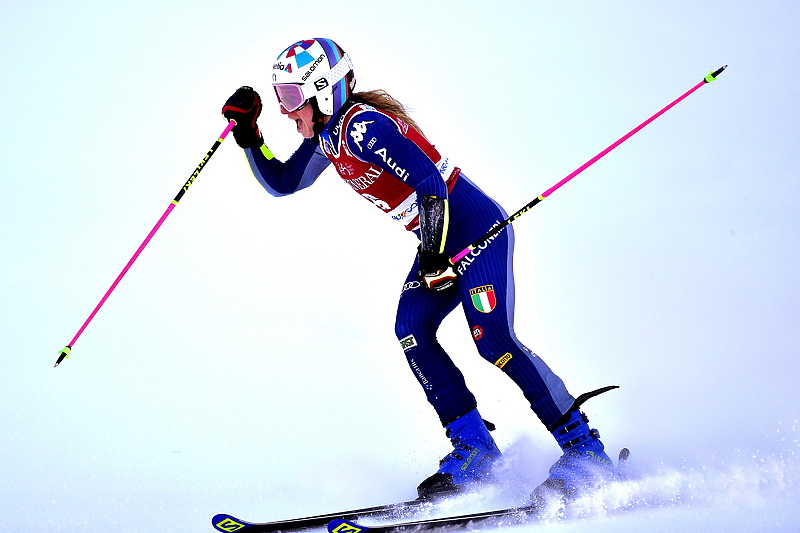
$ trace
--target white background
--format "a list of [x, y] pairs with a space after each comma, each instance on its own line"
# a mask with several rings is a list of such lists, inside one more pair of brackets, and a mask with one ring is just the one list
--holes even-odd
[[[210, 518], [220, 511], [259, 521], [408, 499], [449, 447], [393, 336], [396, 301], [416, 246], [414, 238], [343, 185], [331, 169], [308, 191], [277, 200], [259, 188], [233, 138], [224, 143], [59, 368], [52, 365], [225, 126], [218, 110], [238, 86], [253, 85], [265, 99], [260, 125], [273, 153], [286, 159], [301, 141], [292, 123], [280, 115], [269, 84], [273, 57], [297, 39], [332, 37], [352, 56], [360, 90], [383, 88], [406, 104], [434, 143], [511, 213], [532, 199], [723, 64], [731, 65], [719, 80], [702, 88], [516, 222], [517, 328], [520, 338], [559, 374], [574, 395], [611, 383], [622, 387], [584, 406], [611, 454], [628, 445], [638, 466], [680, 496], [680, 508], [591, 518], [597, 531], [793, 531], [800, 527], [797, 460], [800, 191], [798, 148], [800, 8], [796, 2], [673, 2], [590, 2], [317, 2], [0, 2], [0, 529], [7, 532], [211, 531]], [[444, 322], [439, 337], [464, 371], [485, 417], [494, 422], [519, 494], [540, 482], [559, 451], [508, 379], [478, 357], [460, 312]], [[562, 532], [573, 525], [555, 522], [530, 528]], [[506, 493], [481, 505], [517, 503]]]

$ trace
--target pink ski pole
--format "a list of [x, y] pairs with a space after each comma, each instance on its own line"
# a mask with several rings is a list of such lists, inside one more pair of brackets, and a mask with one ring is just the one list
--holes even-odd
[[715, 71], [711, 72], [699, 83], [636, 127], [568, 175], [543, 193], [506, 219], [495, 226], [488, 232], [450, 259], [451, 264], [454, 264], [474, 250], [480, 245], [492, 238], [503, 229], [579, 174], [588, 168], [650, 123], [684, 99], [704, 85], [713, 81], [728, 67], [725, 65]]
[[230, 120], [227, 125], [217, 140], [205, 156], [163, 214], [130, 259], [86, 320], [71, 341], [64, 349], [60, 351], [55, 366], [56, 367], [66, 358], [68, 358], [73, 346], [103, 305], [157, 231], [195, 180], [208, 161], [235, 125], [236, 121]]

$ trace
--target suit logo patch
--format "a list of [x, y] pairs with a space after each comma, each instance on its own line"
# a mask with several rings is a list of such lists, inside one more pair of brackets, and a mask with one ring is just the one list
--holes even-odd
[[472, 335], [475, 341], [482, 339], [483, 333], [484, 333], [482, 327], [478, 325], [477, 325], [472, 328]]
[[416, 340], [412, 334], [400, 340], [401, 348], [406, 351], [417, 346]]
[[494, 364], [496, 366], [502, 369], [513, 357], [511, 353], [505, 353], [504, 355], [497, 360]]
[[352, 123], [353, 128], [350, 132], [350, 136], [358, 147], [363, 153], [363, 148], [361, 144], [364, 140], [364, 135], [366, 134], [368, 125], [373, 123], [375, 121], [360, 121], [362, 122]]
[[493, 285], [485, 285], [471, 289], [470, 290], [470, 294], [473, 304], [477, 310], [483, 313], [489, 313], [493, 311], [496, 305], [496, 297]]

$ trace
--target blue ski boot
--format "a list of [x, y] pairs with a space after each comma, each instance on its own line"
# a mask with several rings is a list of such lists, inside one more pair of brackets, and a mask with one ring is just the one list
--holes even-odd
[[417, 490], [420, 498], [430, 498], [460, 491], [465, 485], [485, 479], [490, 475], [493, 462], [502, 455], [489, 432], [494, 430], [494, 425], [482, 419], [476, 408], [445, 426], [447, 436], [455, 448], [441, 460], [438, 471], [420, 484]]
[[596, 429], [590, 429], [587, 416], [578, 410], [572, 410], [565, 416], [567, 420], [551, 431], [564, 453], [555, 464], [550, 467], [548, 479], [536, 488], [531, 495], [532, 503], [543, 504], [550, 498], [558, 498], [569, 502], [587, 491], [599, 486], [614, 477], [614, 465], [604, 450], [599, 433]]

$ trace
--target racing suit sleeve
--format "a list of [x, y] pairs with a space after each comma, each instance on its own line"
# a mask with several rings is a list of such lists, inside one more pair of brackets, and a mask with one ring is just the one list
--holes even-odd
[[350, 152], [360, 160], [378, 166], [415, 189], [419, 195], [447, 198], [447, 189], [444, 181], [435, 165], [420, 147], [401, 133], [395, 123], [387, 116], [376, 111], [364, 111], [357, 114], [350, 119], [343, 134]]
[[365, 111], [355, 115], [350, 121], [345, 131], [347, 136], [346, 141], [351, 152], [362, 161], [378, 166], [415, 189], [420, 209], [420, 228], [422, 247], [424, 251], [439, 254], [444, 250], [448, 227], [448, 192], [446, 184], [437, 167], [419, 146], [400, 132], [396, 123], [384, 114], [374, 111]]
[[284, 162], [277, 159], [265, 145], [257, 148], [246, 148], [244, 151], [254, 176], [267, 192], [277, 197], [292, 194], [313, 184], [320, 175], [328, 166], [330, 162], [316, 143], [309, 139], [305, 139], [295, 153]]

